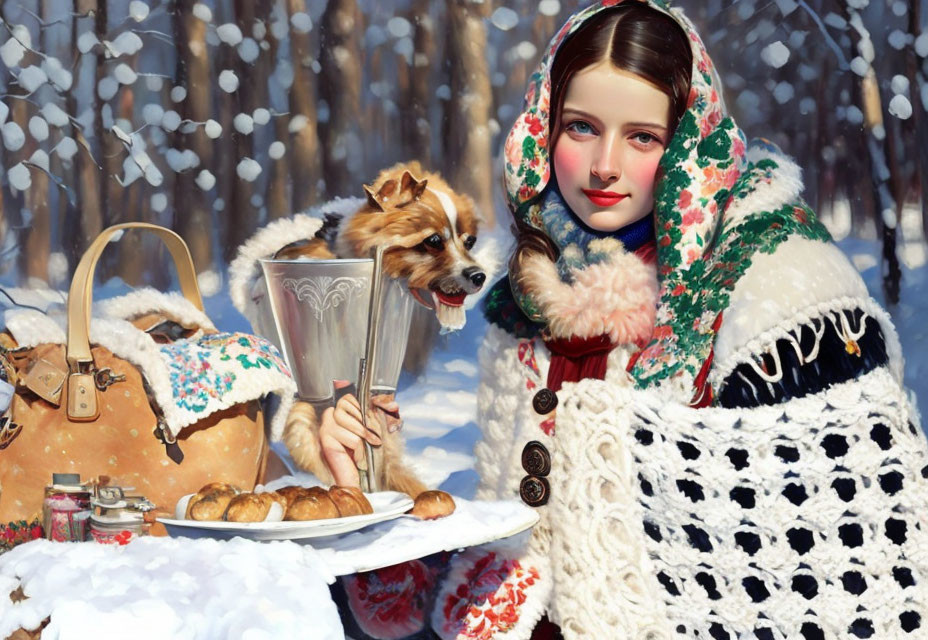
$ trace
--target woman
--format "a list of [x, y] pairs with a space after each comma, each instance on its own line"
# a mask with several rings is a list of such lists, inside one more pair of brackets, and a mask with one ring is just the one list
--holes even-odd
[[[526, 105], [506, 143], [506, 188], [519, 233], [509, 278], [494, 286], [485, 308], [492, 325], [481, 352], [480, 416], [484, 439], [475, 449], [482, 499], [520, 497], [542, 513], [526, 549], [485, 548], [459, 555], [434, 609], [433, 628], [444, 638], [534, 637], [599, 638], [737, 638], [915, 637], [928, 610], [924, 582], [926, 442], [902, 388], [899, 344], [887, 315], [870, 299], [860, 278], [801, 199], [800, 169], [774, 146], [762, 141], [750, 143], [724, 111], [711, 62], [689, 20], [662, 2], [605, 1], [580, 11], [557, 33], [526, 93]], [[656, 251], [656, 279], [648, 273], [651, 241]], [[560, 625], [537, 624], [544, 614]]]

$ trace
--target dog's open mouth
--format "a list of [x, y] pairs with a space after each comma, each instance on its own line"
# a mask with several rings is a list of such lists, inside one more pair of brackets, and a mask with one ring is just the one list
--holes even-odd
[[411, 289], [409, 289], [415, 299], [422, 305], [435, 311], [437, 318], [443, 330], [459, 330], [465, 325], [465, 311], [463, 306], [467, 293], [462, 290], [452, 293], [444, 291], [440, 288], [434, 289]]

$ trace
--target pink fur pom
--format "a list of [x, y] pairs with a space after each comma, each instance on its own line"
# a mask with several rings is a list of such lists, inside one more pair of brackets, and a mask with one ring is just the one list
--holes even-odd
[[539, 306], [548, 321], [548, 329], [555, 338], [575, 336], [585, 338], [607, 334], [615, 344], [635, 344], [642, 347], [650, 337], [654, 326], [658, 291], [655, 266], [644, 263], [639, 257], [631, 253], [617, 252], [607, 261], [573, 271], [574, 283], [568, 284], [561, 281], [554, 263], [540, 254], [530, 254], [524, 259], [520, 284]]

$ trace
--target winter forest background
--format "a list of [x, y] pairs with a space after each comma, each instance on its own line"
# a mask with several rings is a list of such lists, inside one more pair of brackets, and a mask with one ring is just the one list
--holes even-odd
[[[0, 282], [65, 289], [80, 253], [102, 228], [123, 221], [149, 221], [174, 228], [189, 242], [206, 297], [222, 291], [226, 266], [238, 247], [259, 225], [337, 196], [354, 195], [384, 167], [411, 157], [444, 174], [453, 187], [472, 194], [487, 216], [509, 226], [501, 196], [499, 155], [504, 137], [517, 114], [525, 84], [552, 32], [583, 3], [577, 0], [208, 0], [0, 0], [0, 127]], [[699, 27], [720, 72], [730, 110], [749, 136], [769, 137], [803, 164], [808, 198], [839, 240], [849, 235], [879, 243], [874, 255], [854, 255], [859, 268], [877, 267], [886, 304], [899, 300], [901, 272], [924, 274], [928, 197], [928, 33], [925, 0], [677, 0]], [[164, 285], [170, 271], [158, 243], [139, 235], [128, 236], [100, 268], [103, 278], [118, 276], [126, 283]]]

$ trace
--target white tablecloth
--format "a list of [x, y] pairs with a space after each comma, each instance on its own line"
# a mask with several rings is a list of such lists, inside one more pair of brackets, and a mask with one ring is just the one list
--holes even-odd
[[[300, 542], [255, 542], [239, 538], [228, 540], [144, 537], [122, 547], [87, 543], [53, 543], [42, 540], [25, 544], [0, 557], [0, 639], [19, 628], [34, 629], [47, 617], [52, 619], [43, 632], [43, 640], [150, 638], [254, 640], [297, 637], [324, 640], [344, 638], [340, 619], [327, 587], [337, 576], [379, 568], [440, 552], [478, 545], [529, 529], [537, 520], [537, 513], [520, 503], [471, 501], [456, 498], [457, 509], [449, 518], [422, 522], [407, 515], [338, 537], [312, 539]], [[27, 599], [15, 604], [9, 596], [21, 588]]]

